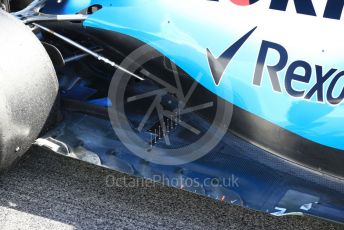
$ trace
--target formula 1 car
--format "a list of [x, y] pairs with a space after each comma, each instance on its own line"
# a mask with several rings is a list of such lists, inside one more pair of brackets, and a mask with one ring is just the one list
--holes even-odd
[[278, 0], [183, 0], [0, 0], [0, 91], [0, 168], [3, 172], [16, 162], [33, 145], [67, 156], [230, 203], [280, 216], [289, 215], [310, 215], [344, 223], [344, 65], [341, 60], [344, 49], [340, 29], [343, 23], [341, 18], [344, 2], [337, 0], [298, 1]]

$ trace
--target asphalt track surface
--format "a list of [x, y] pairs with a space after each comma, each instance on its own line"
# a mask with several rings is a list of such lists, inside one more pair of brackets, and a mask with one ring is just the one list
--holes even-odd
[[124, 179], [136, 181], [136, 179], [113, 171], [97, 167], [75, 160], [70, 159], [51, 153], [35, 149], [28, 156], [5, 175], [0, 176], [0, 229], [126, 229], [277, 229], [344, 229], [344, 226], [309, 217], [285, 217], [279, 218], [245, 209], [216, 201], [186, 192], [158, 185], [144, 183], [133, 186], [113, 186], [113, 179]]

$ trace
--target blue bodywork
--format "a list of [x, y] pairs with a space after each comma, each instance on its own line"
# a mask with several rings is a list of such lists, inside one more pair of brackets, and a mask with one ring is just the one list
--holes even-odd
[[[332, 104], [327, 101], [319, 102], [315, 95], [308, 100], [289, 95], [283, 86], [281, 92], [274, 92], [270, 80], [268, 71], [263, 71], [263, 80], [260, 86], [253, 84], [256, 67], [264, 64], [257, 61], [263, 39], [258, 31], [265, 26], [251, 21], [242, 21], [238, 27], [238, 21], [234, 21], [231, 13], [216, 2], [199, 0], [196, 11], [189, 8], [197, 1], [127, 0], [70, 0], [59, 4], [51, 0], [44, 10], [48, 13], [68, 14], [75, 13], [93, 4], [102, 4], [102, 9], [89, 16], [84, 22], [84, 26], [112, 31], [131, 36], [153, 47], [171, 60], [211, 92], [233, 104], [280, 127], [314, 142], [344, 151], [344, 124], [343, 120], [344, 103]], [[312, 171], [283, 160], [250, 144], [246, 144], [236, 137], [231, 137], [223, 149], [216, 149], [204, 158], [183, 167], [185, 174], [174, 175], [179, 169], [151, 164], [148, 168], [139, 159], [127, 152], [120, 142], [108, 142], [108, 149], [110, 145], [122, 146], [115, 169], [150, 179], [152, 171], [168, 176], [199, 178], [211, 175], [215, 177], [237, 175], [240, 179], [240, 187], [221, 191], [206, 187], [201, 191], [192, 191], [221, 200], [226, 193], [226, 201], [278, 215], [282, 215], [293, 212], [319, 216], [342, 222], [344, 221], [344, 187], [342, 180], [317, 174]], [[207, 49], [211, 51], [216, 57], [246, 33], [257, 26], [257, 29], [237, 53], [226, 69], [219, 85], [215, 84], [208, 61]], [[110, 124], [94, 118], [79, 118], [90, 122], [88, 124], [78, 123], [74, 126], [84, 126], [83, 129], [91, 129], [97, 126], [105, 130], [110, 128]], [[324, 60], [322, 66], [324, 74], [337, 63], [337, 69], [344, 68], [338, 61]], [[88, 148], [106, 158], [104, 147], [86, 141]], [[106, 99], [90, 101], [91, 104], [97, 104], [105, 107], [112, 103]], [[338, 86], [333, 91], [333, 95], [342, 95], [343, 81], [338, 80]], [[266, 63], [277, 63], [280, 57], [271, 55], [266, 58]], [[286, 75], [287, 67], [278, 72], [281, 78]], [[314, 84], [301, 85], [308, 92]], [[307, 59], [311, 66], [316, 65], [318, 60]], [[71, 127], [73, 122], [67, 118], [65, 127]], [[131, 162], [131, 165], [119, 166], [118, 162]], [[311, 82], [316, 80], [314, 69]], [[291, 57], [286, 65], [292, 64]], [[140, 169], [135, 174], [133, 168]], [[64, 140], [72, 137], [67, 135]], [[294, 60], [298, 58], [291, 55]], [[74, 133], [75, 136], [83, 135]], [[84, 136], [85, 141], [89, 138]], [[80, 115], [74, 114], [71, 117]]]
[[[212, 92], [241, 108], [303, 137], [320, 144], [339, 149], [344, 151], [344, 124], [341, 120], [344, 112], [344, 103], [334, 106], [328, 103], [317, 103], [315, 96], [308, 101], [288, 95], [286, 92], [278, 93], [273, 92], [269, 79], [268, 72], [264, 72], [262, 86], [257, 86], [252, 83], [257, 61], [257, 58], [262, 41], [253, 34], [249, 40], [239, 51], [226, 70], [219, 86], [214, 83], [209, 66], [206, 49], [211, 50], [214, 54], [219, 55], [244, 34], [256, 26], [258, 30], [262, 27], [251, 22], [247, 23], [243, 22], [241, 27], [231, 26], [233, 22], [230, 12], [223, 10], [217, 2], [202, 1], [197, 6], [197, 10], [190, 10], [188, 2], [195, 2], [191, 0], [178, 3], [169, 1], [147, 0], [112, 1], [108, 0], [100, 1], [94, 0], [92, 1], [67, 1], [64, 6], [59, 12], [50, 11], [56, 13], [74, 13], [94, 4], [102, 4], [103, 8], [91, 16], [84, 22], [84, 26], [109, 30], [129, 35], [150, 45], [172, 60], [180, 67]], [[276, 63], [277, 56], [270, 56], [267, 63]], [[324, 59], [326, 70], [330, 69], [332, 62]], [[335, 94], [339, 94], [343, 87], [337, 87]], [[286, 70], [282, 70], [280, 76], [285, 75]], [[202, 74], [202, 78], [197, 79], [198, 74]], [[310, 89], [313, 85], [308, 85], [306, 89]], [[234, 92], [227, 89], [234, 88]]]

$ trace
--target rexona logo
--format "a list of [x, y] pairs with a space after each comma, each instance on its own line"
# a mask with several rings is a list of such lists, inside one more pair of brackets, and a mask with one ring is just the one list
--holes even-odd
[[[294, 61], [289, 65], [287, 65], [288, 61], [288, 52], [282, 45], [268, 41], [263, 40], [260, 49], [257, 61], [254, 75], [253, 84], [261, 87], [264, 69], [266, 68], [274, 91], [278, 92], [282, 92], [281, 82], [279, 77], [281, 71], [285, 69], [285, 74], [283, 84], [284, 82], [285, 89], [288, 94], [293, 97], [302, 98], [309, 100], [314, 97], [315, 97], [318, 102], [324, 103], [326, 98], [327, 102], [333, 105], [338, 105], [344, 100], [344, 87], [343, 83], [344, 77], [344, 71], [333, 68], [325, 68], [320, 65], [312, 65], [303, 60], [298, 60]], [[270, 50], [278, 53], [280, 58], [275, 65], [267, 65], [266, 62]], [[304, 89], [295, 89], [292, 84], [297, 82], [304, 86]], [[312, 76], [316, 79], [315, 84], [311, 85], [310, 84]], [[324, 89], [324, 85], [327, 85], [327, 89]]]
[[[297, 60], [293, 62], [288, 66], [288, 52], [282, 45], [269, 41], [263, 40], [260, 49], [255, 69], [253, 84], [261, 87], [264, 69], [266, 69], [268, 74], [266, 77], [269, 77], [272, 87], [275, 92], [282, 92], [281, 82], [284, 83], [284, 88], [289, 95], [296, 98], [303, 98], [306, 100], [310, 100], [314, 97], [318, 102], [325, 103], [326, 101], [332, 105], [338, 105], [344, 100], [344, 88], [343, 84], [344, 78], [344, 72], [334, 68], [326, 69], [320, 65], [314, 65], [314, 66], [303, 60]], [[209, 65], [215, 85], [219, 86], [224, 73], [231, 61], [252, 34], [258, 27], [254, 27], [235, 42], [218, 57], [216, 59], [209, 49], [206, 48]], [[279, 59], [276, 64], [272, 65], [265, 64], [269, 59], [269, 52], [274, 54], [277, 52], [279, 55]], [[312, 76], [315, 77], [315, 85], [310, 85]], [[285, 72], [284, 81], [280, 80], [282, 72]], [[295, 88], [293, 83], [299, 83], [298, 89]], [[300, 89], [300, 84], [304, 86], [304, 89]], [[324, 85], [329, 86], [325, 89]]]
[[211, 70], [214, 81], [216, 85], [220, 85], [219, 84], [224, 73], [228, 65], [237, 52], [239, 51], [242, 46], [256, 29], [258, 27], [255, 27], [243, 36], [227, 49], [218, 57], [216, 59], [208, 48], [207, 53], [209, 65]]
[[[273, 10], [286, 11], [289, 2], [294, 2], [297, 13], [300, 14], [308, 15], [313, 16], [318, 16], [315, 10], [314, 5], [312, 0], [271, 0], [270, 6], [269, 9]], [[332, 19], [340, 20], [342, 13], [344, 5], [344, 0], [327, 0], [327, 2], [325, 8], [322, 12], [322, 17]], [[248, 6], [253, 4], [259, 1], [260, 0], [228, 0], [236, 4], [242, 6]], [[212, 0], [215, 1], [220, 1], [218, 0]], [[314, 0], [317, 1], [319, 0]]]

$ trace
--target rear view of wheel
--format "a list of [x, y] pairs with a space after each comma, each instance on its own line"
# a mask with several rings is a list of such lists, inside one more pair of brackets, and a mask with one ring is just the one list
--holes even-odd
[[18, 20], [9, 14], [0, 10], [0, 171], [7, 169], [28, 150], [41, 131], [48, 117], [57, 96], [58, 86], [56, 75], [52, 62], [40, 42], [32, 32], [23, 24]]

